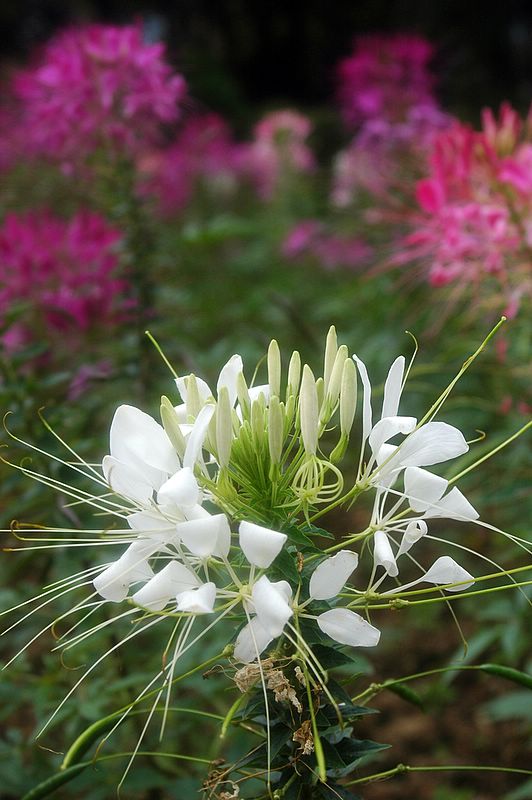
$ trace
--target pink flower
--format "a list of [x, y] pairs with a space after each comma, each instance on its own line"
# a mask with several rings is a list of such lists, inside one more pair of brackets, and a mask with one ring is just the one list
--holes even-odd
[[512, 316], [516, 314], [522, 297], [531, 291], [530, 271], [532, 235], [532, 140], [524, 138], [532, 134], [509, 105], [503, 104], [498, 121], [490, 111], [483, 112], [483, 129], [476, 132], [469, 126], [457, 122], [436, 137], [429, 161], [428, 175], [417, 183], [416, 194], [420, 210], [410, 215], [411, 233], [403, 240], [404, 251], [395, 258], [395, 263], [406, 263], [414, 258], [425, 263], [429, 281], [436, 287], [453, 282], [480, 287], [490, 274], [499, 282], [500, 299], [506, 306], [505, 311]]
[[112, 227], [99, 215], [89, 212], [80, 212], [68, 222], [45, 213], [8, 214], [0, 230], [0, 319], [4, 318], [14, 304], [24, 304], [28, 310], [6, 334], [4, 344], [15, 349], [29, 339], [31, 331], [39, 331], [39, 326], [44, 325], [49, 332], [68, 333], [84, 331], [93, 326], [108, 326], [117, 322], [131, 305], [125, 296], [129, 288], [126, 282], [116, 276], [118, 265], [117, 247], [121, 239], [121, 233]]
[[317, 220], [305, 220], [298, 223], [288, 234], [282, 243], [281, 250], [284, 257], [290, 260], [296, 260], [302, 257], [313, 257], [324, 269], [331, 270], [339, 268], [359, 268], [367, 264], [373, 255], [373, 249], [359, 237], [346, 236], [333, 233], [328, 233], [322, 223]]
[[261, 199], [270, 199], [282, 179], [287, 176], [312, 171], [315, 166], [314, 155], [305, 142], [313, 128], [308, 118], [292, 110], [282, 110], [268, 114], [257, 123], [254, 130], [254, 139], [242, 153], [242, 166], [254, 184]]
[[122, 27], [96, 24], [62, 31], [49, 41], [33, 66], [18, 73], [14, 80], [14, 90], [23, 105], [24, 129], [30, 150], [35, 153], [57, 159], [80, 159], [101, 148], [111, 148], [114, 152], [130, 154], [158, 139], [160, 124], [173, 122], [177, 116], [177, 104], [183, 97], [186, 87], [182, 77], [174, 73], [164, 59], [164, 45], [143, 42], [141, 24]]
[[209, 191], [225, 196], [235, 189], [238, 177], [241, 171], [242, 148], [232, 140], [229, 128], [223, 119], [214, 113], [202, 116], [192, 117], [187, 121], [174, 143], [164, 150], [156, 151], [143, 156], [139, 161], [139, 169], [145, 176], [144, 189], [158, 198], [161, 211], [166, 215], [170, 215], [182, 209], [189, 201], [194, 191], [200, 184]]
[[429, 69], [429, 63], [433, 56], [433, 46], [425, 39], [416, 35], [397, 34], [392, 36], [376, 35], [355, 38], [353, 55], [340, 62], [338, 69], [338, 97], [345, 121], [350, 126], [359, 126], [372, 121], [404, 122], [413, 107], [435, 109], [437, 105], [433, 95], [434, 80]]

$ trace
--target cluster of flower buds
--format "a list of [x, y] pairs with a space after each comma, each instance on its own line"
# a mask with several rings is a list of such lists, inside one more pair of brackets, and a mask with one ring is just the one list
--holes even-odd
[[[332, 327], [326, 339], [323, 375], [318, 378], [294, 351], [284, 381], [279, 344], [272, 340], [267, 353], [268, 383], [248, 387], [241, 357], [235, 354], [221, 370], [214, 392], [203, 379], [192, 375], [175, 379], [183, 403], [175, 405], [165, 396], [161, 403], [161, 424], [131, 405], [118, 407], [111, 428], [110, 454], [103, 459], [103, 480], [116, 495], [112, 511], [129, 526], [107, 535], [129, 546], [118, 559], [102, 566], [92, 584], [103, 601], [122, 602], [128, 595], [136, 610], [159, 617], [184, 618], [185, 632], [176, 648], [175, 659], [199, 638], [188, 641], [190, 628], [199, 615], [213, 615], [207, 630], [228, 616], [239, 626], [233, 656], [242, 663], [254, 660], [282, 635], [301, 654], [307, 649], [299, 628], [302, 620], [314, 620], [322, 632], [343, 645], [370, 646], [378, 643], [380, 632], [366, 617], [370, 603], [384, 579], [399, 575], [398, 561], [428, 532], [428, 522], [435, 517], [471, 522], [479, 516], [461, 492], [425, 468], [465, 454], [469, 447], [459, 429], [431, 418], [438, 408], [421, 421], [398, 413], [405, 377], [405, 359], [399, 356], [388, 370], [380, 419], [373, 420], [370, 379], [363, 361], [338, 342]], [[373, 493], [373, 508], [367, 529], [323, 550], [315, 540], [325, 533], [312, 522], [333, 506], [349, 506], [361, 493]], [[467, 588], [475, 580], [449, 556], [442, 556], [416, 579], [400, 587], [397, 582], [383, 594], [392, 595], [421, 581], [453, 592]], [[365, 590], [345, 586], [358, 564], [360, 552], [373, 552], [370, 582]], [[358, 458], [353, 459], [349, 443], [355, 429], [361, 440]], [[355, 427], [358, 380], [361, 384], [361, 425]], [[390, 443], [400, 434], [403, 438], [399, 444]]]

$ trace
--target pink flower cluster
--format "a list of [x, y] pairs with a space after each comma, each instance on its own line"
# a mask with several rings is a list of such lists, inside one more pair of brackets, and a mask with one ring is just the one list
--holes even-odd
[[287, 235], [282, 245], [282, 253], [285, 258], [292, 260], [310, 256], [316, 259], [326, 270], [333, 270], [337, 268], [360, 268], [368, 263], [373, 254], [373, 249], [359, 237], [348, 237], [329, 233], [320, 221], [311, 219], [299, 222]]
[[36, 64], [14, 75], [13, 89], [21, 104], [22, 118], [21, 134], [28, 139], [28, 148], [37, 154], [62, 160], [78, 160], [103, 147], [130, 154], [157, 140], [161, 123], [172, 123], [178, 115], [177, 103], [184, 97], [185, 80], [174, 72], [164, 59], [164, 45], [143, 42], [141, 24], [122, 27], [96, 24], [88, 26], [69, 29], [59, 33], [46, 44]]
[[429, 279], [433, 285], [444, 285], [452, 281], [480, 282], [486, 274], [495, 275], [506, 292], [509, 313], [515, 313], [520, 293], [529, 291], [532, 254], [532, 133], [531, 116], [524, 123], [510, 105], [504, 104], [497, 120], [490, 111], [484, 111], [482, 131], [477, 132], [467, 125], [458, 122], [436, 138], [430, 160], [429, 176], [418, 182], [416, 190], [420, 211], [412, 215], [410, 222], [413, 229], [405, 241], [406, 251], [401, 260], [417, 258], [429, 264]]
[[369, 36], [356, 39], [354, 54], [340, 63], [338, 71], [339, 80], [338, 97], [345, 122], [356, 129], [356, 134], [347, 148], [339, 154], [336, 160], [331, 198], [333, 204], [342, 207], [353, 203], [360, 188], [382, 198], [399, 190], [397, 184], [401, 182], [401, 170], [405, 165], [410, 175], [418, 169], [431, 145], [435, 135], [449, 125], [451, 119], [440, 108], [433, 93], [434, 80], [429, 70], [429, 63], [433, 55], [433, 47], [428, 41], [418, 36], [400, 34], [391, 36]]
[[8, 348], [16, 349], [31, 338], [31, 332], [39, 332], [39, 325], [58, 333], [84, 331], [92, 326], [112, 324], [121, 318], [132, 303], [125, 298], [129, 288], [127, 282], [117, 277], [118, 257], [116, 250], [123, 235], [97, 214], [88, 212], [77, 213], [69, 222], [46, 213], [7, 214], [0, 231], [0, 321], [4, 322], [15, 305], [22, 304], [28, 309], [22, 318], [9, 327], [3, 341]]
[[218, 195], [225, 196], [235, 188], [239, 174], [242, 168], [242, 146], [233, 141], [228, 125], [221, 117], [215, 114], [210, 114], [191, 118], [184, 125], [174, 143], [164, 150], [154, 151], [141, 157], [139, 161], [139, 169], [144, 178], [144, 189], [157, 197], [160, 210], [166, 216], [181, 210], [190, 200], [194, 192], [200, 185], [208, 191]]
[[254, 128], [254, 139], [242, 153], [242, 167], [254, 185], [260, 197], [267, 200], [271, 198], [283, 177], [297, 173], [311, 172], [315, 166], [314, 155], [306, 143], [312, 129], [310, 120], [301, 114], [292, 110], [279, 110], [271, 113], [263, 117]]
[[433, 93], [434, 80], [429, 69], [429, 64], [434, 54], [433, 46], [425, 39], [417, 35], [398, 34], [389, 36], [374, 36], [356, 37], [353, 55], [340, 62], [338, 69], [338, 98], [346, 124], [355, 127], [375, 123], [380, 126], [383, 122], [396, 124], [406, 122], [412, 109], [424, 108], [429, 111], [437, 108]]

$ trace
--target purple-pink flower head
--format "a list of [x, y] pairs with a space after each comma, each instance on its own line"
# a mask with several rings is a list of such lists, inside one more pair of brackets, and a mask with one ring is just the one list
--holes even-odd
[[165, 216], [182, 210], [190, 200], [196, 188], [200, 185], [212, 194], [225, 196], [236, 187], [241, 166], [241, 147], [233, 141], [228, 125], [219, 115], [211, 113], [205, 115], [192, 117], [187, 120], [175, 142], [164, 150], [153, 151], [142, 156], [138, 163], [139, 169], [144, 176], [143, 187], [148, 193], [152, 193], [157, 197], [160, 209]]
[[434, 52], [431, 43], [417, 35], [398, 34], [388, 36], [375, 35], [355, 38], [353, 55], [340, 62], [338, 69], [338, 99], [347, 125], [357, 127], [371, 121], [404, 122], [413, 107], [433, 107], [437, 106], [433, 93], [434, 80], [429, 67]]
[[312, 130], [310, 119], [291, 109], [272, 112], [261, 119], [255, 127], [253, 139], [242, 158], [243, 164], [262, 199], [269, 199], [274, 192], [282, 175], [313, 171], [315, 164], [314, 155], [305, 142]]
[[289, 231], [282, 244], [281, 251], [284, 257], [290, 260], [298, 260], [302, 258], [311, 257], [323, 268], [327, 270], [334, 270], [340, 268], [360, 269], [367, 266], [373, 255], [373, 248], [359, 237], [347, 236], [328, 232], [323, 224], [313, 219], [301, 221]]
[[4, 318], [14, 305], [22, 303], [30, 309], [17, 323], [17, 331], [9, 333], [4, 343], [14, 345], [31, 339], [31, 331], [38, 332], [41, 325], [49, 332], [83, 332], [93, 326], [107, 326], [117, 322], [132, 304], [127, 298], [129, 290], [128, 283], [117, 277], [118, 259], [117, 250], [122, 234], [96, 213], [80, 212], [68, 222], [47, 212], [38, 213], [8, 214], [0, 230], [0, 321]]
[[22, 103], [29, 148], [38, 154], [59, 159], [80, 159], [103, 147], [130, 155], [158, 139], [161, 124], [174, 122], [178, 114], [178, 104], [185, 92], [185, 80], [173, 71], [164, 58], [164, 45], [144, 43], [141, 24], [122, 27], [96, 24], [62, 31], [47, 43], [33, 66], [15, 75], [13, 89]]
[[418, 259], [425, 263], [431, 284], [438, 286], [459, 281], [463, 284], [479, 285], [488, 276], [496, 277], [500, 286], [500, 299], [508, 305], [509, 313], [516, 314], [520, 299], [532, 291], [530, 276], [530, 252], [532, 245], [532, 133], [508, 104], [503, 104], [498, 120], [490, 110], [483, 113], [483, 127], [480, 132], [457, 122], [435, 139], [426, 177], [417, 182], [416, 191], [419, 209], [410, 216], [411, 232], [404, 241], [403, 254], [394, 260], [398, 263]]

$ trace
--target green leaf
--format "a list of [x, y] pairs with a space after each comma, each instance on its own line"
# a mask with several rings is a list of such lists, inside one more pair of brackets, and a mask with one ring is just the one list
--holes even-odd
[[355, 795], [346, 787], [334, 782], [329, 782], [331, 783], [319, 785], [316, 797], [320, 800], [339, 800], [362, 800], [360, 795]]
[[297, 569], [295, 555], [294, 553], [290, 553], [289, 550], [283, 549], [276, 558], [271, 566], [272, 574], [275, 577], [279, 576], [293, 584], [297, 585], [300, 580], [300, 575]]
[[309, 525], [304, 525], [301, 530], [306, 533], [328, 539], [335, 540], [335, 536], [326, 530], [317, 526], [311, 524]]
[[282, 530], [288, 537], [289, 544], [298, 544], [306, 547], [310, 547], [312, 550], [317, 552], [317, 548], [311, 539], [299, 528], [295, 524], [290, 526], [283, 526]]
[[348, 664], [356, 664], [357, 658], [355, 654], [343, 652], [340, 648], [318, 643], [312, 649], [314, 654], [322, 666], [326, 669], [342, 666]]
[[350, 773], [360, 759], [368, 754], [376, 752], [389, 747], [388, 745], [383, 745], [370, 740], [344, 739], [334, 746], [330, 744], [325, 740], [322, 742], [327, 766], [327, 775], [335, 777], [342, 777]]

